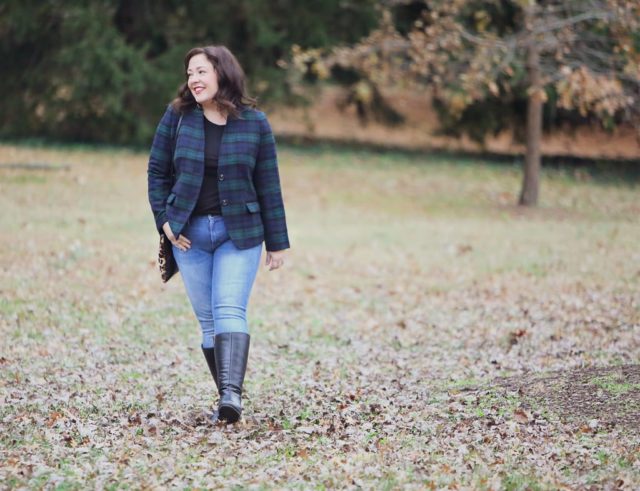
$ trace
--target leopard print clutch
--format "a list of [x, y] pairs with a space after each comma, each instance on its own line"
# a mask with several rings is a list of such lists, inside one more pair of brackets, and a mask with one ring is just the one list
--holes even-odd
[[162, 281], [165, 283], [179, 270], [173, 254], [172, 243], [163, 232], [160, 236], [158, 259], [158, 265], [160, 270]]

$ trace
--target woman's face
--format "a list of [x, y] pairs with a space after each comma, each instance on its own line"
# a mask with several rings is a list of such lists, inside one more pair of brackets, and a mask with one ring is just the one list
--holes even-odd
[[187, 71], [187, 81], [188, 87], [197, 103], [201, 104], [210, 102], [218, 91], [218, 82], [216, 73], [212, 64], [204, 54], [197, 54], [190, 58]]

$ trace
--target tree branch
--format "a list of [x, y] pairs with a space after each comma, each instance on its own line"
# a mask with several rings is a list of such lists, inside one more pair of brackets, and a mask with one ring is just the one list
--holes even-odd
[[[565, 19], [559, 19], [553, 22], [551, 22], [545, 19], [537, 23], [539, 25], [533, 28], [533, 35], [559, 30], [590, 20], [610, 20], [616, 17], [611, 12], [605, 11], [601, 11], [595, 12], [591, 11]], [[540, 24], [543, 27], [538, 27]]]

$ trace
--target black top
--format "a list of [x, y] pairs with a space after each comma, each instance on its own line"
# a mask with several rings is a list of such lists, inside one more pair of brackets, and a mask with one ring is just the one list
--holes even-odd
[[203, 215], [207, 214], [218, 215], [222, 215], [218, 190], [218, 181], [217, 176], [219, 151], [223, 132], [226, 125], [221, 125], [211, 122], [203, 114], [205, 137], [205, 162], [203, 183], [200, 192], [196, 205], [192, 214], [195, 215]]

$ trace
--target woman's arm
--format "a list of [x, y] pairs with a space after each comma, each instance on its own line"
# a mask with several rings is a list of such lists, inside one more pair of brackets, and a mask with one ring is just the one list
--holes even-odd
[[172, 128], [176, 123], [178, 116], [176, 111], [169, 104], [157, 127], [150, 152], [148, 164], [148, 197], [154, 217], [157, 230], [161, 235], [163, 232], [163, 224], [167, 221], [166, 212], [166, 201], [172, 186], [172, 150], [173, 146], [172, 137]]
[[253, 178], [254, 185], [260, 205], [260, 211], [265, 233], [266, 251], [279, 251], [290, 247], [287, 230], [285, 213], [280, 183], [277, 158], [276, 143], [269, 123], [265, 114], [264, 119], [259, 121], [261, 129], [261, 136]]

